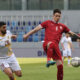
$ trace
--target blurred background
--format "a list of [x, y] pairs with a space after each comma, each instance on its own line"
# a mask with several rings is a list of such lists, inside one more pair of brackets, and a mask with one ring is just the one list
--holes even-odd
[[[74, 32], [78, 34], [80, 34], [80, 0], [0, 0], [0, 21], [5, 21], [7, 25], [7, 29], [11, 31], [14, 34], [18, 35], [17, 39], [13, 40], [12, 41], [12, 47], [14, 52], [17, 57], [22, 58], [42, 58], [46, 56], [46, 55], [42, 48], [42, 42], [44, 39], [44, 34], [45, 36], [44, 31], [45, 31], [44, 29], [32, 35], [26, 40], [24, 42], [23, 35], [24, 34], [35, 28], [35, 27], [41, 23], [46, 20], [52, 20], [53, 10], [57, 8], [60, 9], [61, 9], [62, 13], [62, 17], [60, 21], [60, 22], [65, 24], [66, 25]], [[77, 56], [75, 57], [80, 56], [80, 44], [79, 42], [75, 42], [77, 41], [77, 37], [73, 36], [75, 37], [72, 36], [73, 44], [75, 49], [72, 54], [72, 57]], [[21, 58], [20, 60], [22, 61]], [[60, 48], [61, 50], [61, 47]]]

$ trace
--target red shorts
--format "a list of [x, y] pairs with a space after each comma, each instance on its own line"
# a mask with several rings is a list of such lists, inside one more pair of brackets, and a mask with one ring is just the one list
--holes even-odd
[[48, 42], [44, 42], [43, 44], [43, 48], [46, 53], [47, 53], [47, 57], [51, 58], [55, 60], [62, 60], [61, 51], [60, 51], [58, 43], [53, 42], [50, 44], [48, 50], [47, 47]]

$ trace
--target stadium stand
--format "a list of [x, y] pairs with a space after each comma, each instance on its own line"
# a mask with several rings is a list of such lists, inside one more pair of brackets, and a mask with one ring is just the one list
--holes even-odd
[[[39, 20], [36, 20], [38, 21], [34, 20], [33, 21], [27, 20], [29, 21], [25, 20], [23, 20], [21, 19], [25, 16], [22, 16], [20, 21], [19, 19], [16, 21], [12, 19], [15, 17], [11, 17], [12, 20], [10, 21], [11, 20], [7, 21], [6, 22], [8, 31], [9, 30], [14, 34], [18, 35], [17, 39], [12, 40], [12, 42], [24, 42], [22, 41], [26, 42], [25, 41], [24, 39], [23, 41], [23, 34], [27, 33], [28, 32], [33, 29], [43, 21]], [[36, 33], [35, 34], [30, 36], [29, 39], [26, 40], [28, 42], [33, 42], [31, 41], [36, 42], [43, 40], [44, 38], [44, 30], [43, 30], [41, 31], [40, 31]], [[7, 16], [6, 16], [6, 18], [9, 18]], [[26, 17], [28, 17], [27, 15]], [[32, 17], [34, 17], [33, 15]], [[19, 18], [19, 17], [18, 16], [18, 18]], [[18, 20], [19, 20], [19, 21], [18, 22]], [[7, 19], [6, 19], [6, 20], [7, 20]]]

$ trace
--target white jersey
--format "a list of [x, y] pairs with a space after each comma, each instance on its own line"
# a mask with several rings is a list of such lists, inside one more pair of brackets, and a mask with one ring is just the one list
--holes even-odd
[[63, 43], [64, 48], [67, 49], [71, 49], [71, 47], [69, 43], [72, 43], [71, 37], [69, 37], [67, 38], [66, 36], [62, 38], [61, 43]]
[[[13, 52], [12, 53], [11, 42], [11, 36], [12, 36], [11, 32], [7, 30], [5, 35], [3, 36], [0, 35], [0, 58], [7, 58], [11, 56]], [[8, 40], [10, 44], [7, 44], [6, 41]]]

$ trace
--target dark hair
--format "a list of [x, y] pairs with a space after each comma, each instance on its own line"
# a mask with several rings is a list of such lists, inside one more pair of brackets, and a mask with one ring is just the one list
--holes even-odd
[[6, 25], [6, 23], [2, 21], [0, 21], [0, 27], [3, 27], [1, 26]]
[[57, 9], [54, 9], [53, 14], [58, 13], [62, 14], [61, 13], [61, 10]]
[[72, 35], [68, 32], [64, 34], [69, 34], [70, 36]]

